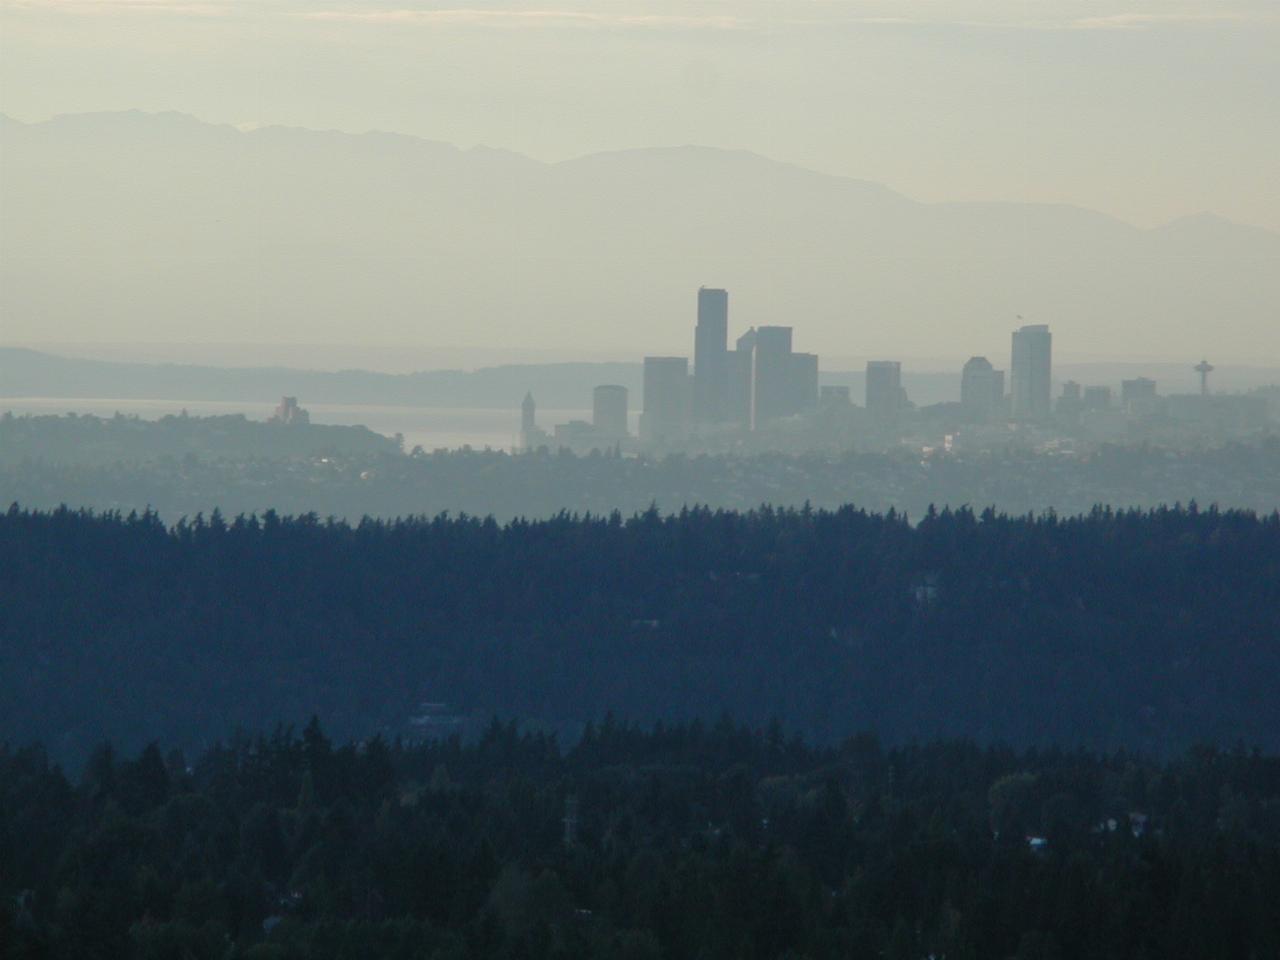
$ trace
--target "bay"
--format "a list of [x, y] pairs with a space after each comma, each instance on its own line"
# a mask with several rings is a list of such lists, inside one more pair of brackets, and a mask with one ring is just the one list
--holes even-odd
[[[361, 425], [386, 436], [403, 435], [406, 452], [420, 445], [424, 450], [470, 448], [512, 449], [519, 441], [520, 410], [466, 408], [308, 403], [304, 405], [314, 424]], [[243, 415], [249, 419], [263, 421], [270, 417], [274, 409], [257, 401], [233, 401], [88, 398], [0, 398], [0, 412], [9, 411], [16, 415], [91, 415], [108, 418], [118, 414], [152, 420], [186, 412], [192, 416]], [[548, 409], [538, 411], [538, 424], [549, 431], [553, 425], [575, 419], [590, 420], [590, 409]]]

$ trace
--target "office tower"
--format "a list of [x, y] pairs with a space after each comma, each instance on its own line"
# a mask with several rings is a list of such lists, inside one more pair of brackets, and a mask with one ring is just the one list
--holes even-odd
[[818, 356], [812, 353], [792, 353], [792, 327], [764, 326], [751, 329], [737, 339], [735, 350], [727, 354], [727, 419], [754, 430], [770, 420], [791, 416], [815, 409], [818, 404]]
[[816, 408], [818, 404], [819, 384], [818, 355], [810, 353], [792, 353], [790, 363], [791, 369], [789, 399], [787, 414], [805, 413]]
[[1024, 325], [1012, 334], [1011, 383], [1012, 416], [1017, 419], [1032, 420], [1048, 418], [1051, 410], [1051, 334], [1046, 324]]
[[730, 421], [750, 430], [753, 422], [754, 369], [756, 330], [752, 328], [737, 339], [735, 349], [728, 356], [729, 375], [727, 407]]
[[973, 421], [980, 422], [990, 420], [998, 415], [1003, 407], [1004, 379], [1003, 371], [995, 370], [990, 362], [984, 356], [973, 356], [965, 364], [962, 371], [961, 394], [961, 404], [967, 416]]
[[531, 449], [537, 433], [536, 420], [536, 405], [531, 392], [527, 392], [521, 406], [521, 446], [525, 449]]
[[866, 392], [866, 408], [869, 414], [879, 419], [888, 420], [894, 419], [905, 405], [905, 394], [901, 386], [901, 363], [896, 361], [869, 361], [866, 366], [865, 388]]
[[687, 428], [690, 396], [690, 389], [687, 357], [645, 357], [644, 361], [641, 435], [645, 441], [660, 444], [678, 444], [684, 441]]
[[1144, 377], [1122, 380], [1121, 387], [1121, 393], [1122, 403], [1127, 407], [1136, 401], [1154, 401], [1157, 397], [1155, 381]]
[[593, 389], [593, 430], [599, 437], [620, 440], [628, 437], [628, 392], [626, 387], [618, 385], [600, 385]]
[[727, 329], [728, 299], [726, 290], [702, 287], [698, 290], [697, 321], [695, 332], [693, 418], [699, 423], [713, 423], [725, 420], [728, 395], [728, 375]]
[[753, 377], [753, 429], [766, 422], [789, 414], [793, 368], [791, 360], [792, 327], [762, 326], [755, 330]]
[[1083, 392], [1083, 408], [1089, 410], [1108, 410], [1111, 405], [1111, 388], [1107, 386], [1091, 386], [1085, 388]]

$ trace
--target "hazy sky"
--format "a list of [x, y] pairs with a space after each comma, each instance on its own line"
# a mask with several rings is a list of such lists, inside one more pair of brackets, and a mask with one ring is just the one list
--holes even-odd
[[666, 0], [467, 0], [415, 3], [410, 0], [189, 0], [0, 0], [0, 110], [29, 122], [61, 113], [124, 109], [177, 110], [218, 122], [406, 132], [467, 146], [482, 142], [553, 160], [598, 150], [687, 143], [743, 148], [827, 171], [881, 181], [917, 199], [1005, 199], [1073, 202], [1148, 226], [1201, 210], [1280, 230], [1280, 3], [1275, 0], [1099, 0], [711, 0], [677, 3]]

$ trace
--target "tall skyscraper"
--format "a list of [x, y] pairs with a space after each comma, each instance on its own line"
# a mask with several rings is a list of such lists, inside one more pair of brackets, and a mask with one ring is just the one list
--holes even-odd
[[810, 353], [791, 353], [791, 369], [788, 414], [803, 413], [814, 409], [818, 406], [819, 390], [819, 378], [818, 355]]
[[755, 330], [753, 375], [753, 428], [758, 427], [769, 420], [788, 415], [792, 412], [790, 403], [792, 378], [792, 327], [762, 326]]
[[1046, 324], [1024, 325], [1012, 334], [1011, 383], [1011, 411], [1014, 418], [1028, 420], [1047, 419], [1051, 411], [1051, 334]]
[[901, 363], [897, 361], [868, 361], [865, 374], [866, 408], [868, 413], [880, 420], [893, 420], [905, 406], [905, 394], [901, 385]]
[[756, 330], [754, 326], [738, 338], [734, 350], [728, 355], [729, 369], [728, 410], [730, 421], [750, 430], [753, 422], [754, 372]]
[[628, 392], [626, 387], [619, 385], [600, 385], [593, 389], [593, 429], [599, 437], [620, 440], [628, 437]]
[[1004, 391], [1004, 371], [995, 370], [985, 356], [973, 356], [965, 364], [962, 371], [961, 392], [961, 404], [968, 418], [976, 422], [983, 422], [994, 418], [1002, 410]]
[[647, 442], [659, 444], [681, 444], [686, 437], [690, 400], [690, 388], [687, 357], [644, 357], [641, 437]]
[[816, 354], [792, 352], [792, 327], [763, 326], [750, 329], [737, 340], [736, 349], [727, 354], [729, 371], [727, 408], [730, 420], [753, 430], [772, 420], [812, 411], [818, 406], [818, 358]]
[[709, 424], [726, 420], [729, 389], [729, 361], [727, 347], [728, 294], [726, 290], [702, 287], [698, 292], [694, 358], [693, 419], [698, 422]]
[[527, 392], [521, 406], [521, 446], [527, 450], [532, 448], [537, 433], [536, 420], [536, 406], [531, 392]]

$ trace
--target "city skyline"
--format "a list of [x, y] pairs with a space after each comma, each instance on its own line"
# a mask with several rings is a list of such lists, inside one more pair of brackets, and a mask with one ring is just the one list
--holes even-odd
[[1264, 957], [1280, 940], [1280, 720], [1280, 357], [1280, 0], [714, 0], [0, 0], [0, 939], [15, 956], [581, 960]]
[[1163, 434], [1183, 442], [1204, 430], [1223, 436], [1267, 427], [1269, 406], [1264, 397], [1211, 393], [1206, 377], [1215, 367], [1204, 359], [1189, 368], [1200, 376], [1199, 394], [1159, 393], [1157, 381], [1145, 374], [1120, 380], [1118, 392], [1111, 385], [1054, 379], [1053, 338], [1049, 324], [1023, 323], [1011, 332], [1008, 377], [984, 356], [972, 355], [958, 372], [955, 396], [925, 404], [913, 401], [904, 386], [901, 360], [869, 360], [865, 365], [863, 406], [854, 405], [848, 384], [821, 384], [819, 356], [793, 351], [793, 327], [773, 325], [752, 326], [737, 337], [729, 351], [729, 291], [704, 285], [697, 289], [692, 368], [688, 356], [644, 356], [640, 416], [634, 437], [627, 417], [628, 391], [618, 384], [593, 387], [592, 420], [569, 420], [548, 433], [534, 423], [532, 393], [525, 393], [518, 450], [529, 451], [554, 445], [575, 451], [605, 450], [619, 454], [655, 451], [763, 450], [896, 443], [914, 435], [923, 452], [939, 446], [948, 451], [959, 443], [968, 449], [1002, 447], [1014, 436], [999, 426], [1019, 431], [1047, 449], [1076, 441], [1103, 442]]

